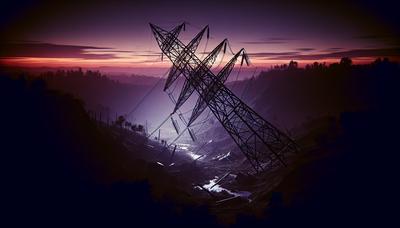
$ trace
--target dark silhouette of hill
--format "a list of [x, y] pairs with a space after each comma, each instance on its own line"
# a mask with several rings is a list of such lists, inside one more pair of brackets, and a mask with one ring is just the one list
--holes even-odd
[[[48, 90], [43, 80], [32, 80], [21, 77], [16, 79], [1, 74], [0, 81], [0, 91], [2, 108], [1, 117], [3, 121], [1, 138], [2, 216], [2, 222], [15, 226], [37, 225], [46, 226], [118, 226], [127, 225], [131, 226], [154, 225], [187, 225], [194, 224], [211, 225], [215, 222], [205, 209], [182, 205], [177, 208], [176, 198], [167, 196], [175, 194], [178, 198], [182, 198], [183, 193], [176, 181], [156, 166], [134, 158], [134, 151], [127, 152], [109, 133], [90, 120], [81, 102], [70, 95]], [[164, 192], [166, 196], [160, 199], [154, 198], [152, 191]]]
[[104, 117], [114, 118], [116, 113], [120, 114], [127, 111], [130, 108], [142, 97], [147, 90], [149, 86], [141, 85], [136, 85], [121, 83], [111, 79], [101, 74], [97, 71], [84, 71], [80, 70], [66, 70], [68, 71], [61, 70], [53, 72], [51, 71], [41, 74], [39, 77], [44, 79], [50, 88], [73, 94], [83, 100], [87, 109], [101, 112]]
[[[49, 88], [70, 93], [84, 101], [86, 109], [101, 115], [103, 120], [109, 119], [114, 120], [116, 116], [128, 114], [132, 110], [141, 102], [140, 109], [136, 110], [135, 115], [135, 120], [144, 125], [146, 120], [150, 123], [156, 124], [162, 121], [172, 108], [172, 103], [163, 91], [163, 80], [157, 84], [154, 78], [149, 77], [148, 82], [144, 83], [144, 75], [138, 84], [133, 84], [134, 78], [125, 78], [123, 81], [121, 78], [103, 75], [98, 71], [84, 71], [80, 69], [75, 70], [48, 72], [40, 74], [39, 77], [45, 80]], [[148, 96], [145, 95], [151, 90], [154, 91]], [[146, 96], [145, 103], [141, 101]], [[154, 89], [154, 85], [158, 86]]]
[[108, 77], [119, 82], [126, 84], [139, 85], [148, 86], [152, 86], [158, 82], [159, 78], [150, 76], [138, 75], [129, 75], [131, 76], [125, 75], [115, 75], [107, 74], [107, 78]]
[[[263, 217], [242, 216], [238, 218], [236, 225], [242, 227], [270, 225], [275, 226], [313, 226], [317, 227], [351, 225], [363, 225], [388, 226], [395, 220], [398, 192], [396, 187], [398, 176], [398, 131], [400, 127], [398, 103], [399, 68], [397, 64], [382, 59], [365, 66], [354, 66], [345, 59], [342, 63], [329, 66], [318, 64], [302, 69], [292, 66], [277, 68], [258, 77], [246, 97], [257, 105], [274, 103], [270, 110], [277, 110], [278, 117], [288, 121], [296, 115], [311, 116], [302, 126], [305, 133], [303, 138], [310, 138], [316, 142], [317, 146], [304, 151], [299, 160], [294, 164], [290, 173], [273, 192], [260, 199], [269, 202]], [[0, 79], [2, 134], [2, 205], [6, 221], [19, 225], [43, 223], [50, 226], [71, 225], [141, 226], [138, 224], [172, 226], [216, 226], [212, 216], [205, 209], [187, 205], [177, 206], [176, 199], [185, 194], [178, 188], [179, 184], [160, 169], [144, 162], [133, 159], [115, 139], [91, 121], [85, 111], [82, 102], [66, 94], [48, 90], [43, 80], [13, 79], [4, 75]], [[161, 200], [155, 199], [151, 193], [158, 187], [175, 196]], [[306, 109], [296, 112], [295, 108], [307, 103]], [[275, 103], [274, 98], [284, 97]], [[162, 186], [158, 180], [164, 180]]]
[[[396, 216], [398, 198], [397, 183], [399, 170], [398, 166], [399, 150], [397, 139], [400, 126], [399, 114], [400, 110], [397, 106], [400, 91], [398, 87], [400, 80], [399, 68], [397, 64], [379, 60], [369, 65], [363, 66], [345, 66], [338, 64], [328, 67], [319, 65], [304, 70], [298, 69], [286, 69], [261, 76], [258, 80], [276, 80], [273, 84], [283, 86], [284, 82], [288, 83], [289, 79], [282, 78], [287, 74], [293, 83], [284, 87], [296, 90], [281, 93], [288, 93], [292, 95], [301, 95], [295, 88], [303, 77], [313, 78], [319, 76], [323, 79], [307, 80], [312, 84], [302, 91], [314, 96], [323, 96], [317, 99], [324, 105], [322, 101], [327, 98], [325, 93], [340, 96], [326, 101], [334, 104], [338, 110], [344, 110], [339, 116], [312, 120], [314, 125], [325, 126], [312, 133], [310, 124], [307, 137], [317, 139], [318, 146], [310, 150], [303, 151], [302, 157], [296, 162], [292, 171], [272, 193], [267, 215], [265, 219], [258, 219], [243, 217], [239, 219], [238, 224], [268, 225], [276, 225], [285, 227], [302, 225], [315, 227], [340, 226], [390, 226], [398, 221]], [[345, 111], [350, 104], [355, 106], [353, 111]], [[341, 103], [334, 103], [333, 99], [339, 99]], [[291, 100], [286, 100], [284, 104], [290, 104]], [[333, 106], [329, 103], [322, 107]], [[308, 77], [305, 73], [312, 73]], [[328, 82], [322, 82], [324, 78]], [[297, 98], [293, 98], [295, 104]]]
[[308, 65], [304, 68], [298, 68], [296, 62], [275, 67], [268, 71], [260, 73], [258, 77], [251, 81], [247, 80], [240, 83], [234, 86], [236, 94], [241, 94], [245, 89], [244, 99], [250, 104], [262, 115], [272, 122], [279, 126], [286, 128], [300, 127], [304, 123], [310, 120], [324, 116], [334, 116], [338, 117], [343, 112], [368, 110], [372, 108], [376, 108], [383, 103], [381, 93], [384, 91], [389, 94], [397, 95], [397, 88], [391, 87], [383, 88], [397, 79], [396, 75], [400, 75], [400, 68], [398, 63], [391, 62], [387, 59], [378, 59], [370, 64], [362, 65], [352, 65], [351, 60], [347, 58], [343, 58], [341, 62], [328, 65], [317, 63]]

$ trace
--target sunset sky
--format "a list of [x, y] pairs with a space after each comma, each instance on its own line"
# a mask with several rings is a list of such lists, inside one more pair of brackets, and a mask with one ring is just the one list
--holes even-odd
[[[345, 56], [350, 57], [356, 62], [362, 63], [370, 61], [377, 57], [388, 57], [396, 60], [400, 57], [399, 29], [396, 23], [399, 19], [396, 7], [384, 1], [346, 1], [335, 3], [320, 1], [295, 1], [291, 3], [283, 1], [159, 1], [146, 0], [142, 1], [95, 2], [77, 3], [47, 1], [9, 1], [1, 10], [1, 38], [0, 60], [2, 64], [30, 67], [107, 67], [113, 69], [138, 69], [142, 71], [168, 67], [172, 64], [166, 60], [161, 63], [160, 52], [149, 27], [149, 21], [166, 29], [170, 29], [181, 22], [187, 22], [186, 31], [181, 33], [181, 39], [187, 43], [204, 25], [209, 25], [211, 37], [207, 46], [205, 36], [198, 52], [209, 51], [225, 38], [229, 39], [234, 52], [243, 47], [249, 53], [253, 66], [264, 67], [296, 60], [301, 65], [316, 61], [331, 63]], [[224, 61], [231, 57], [226, 55]]]

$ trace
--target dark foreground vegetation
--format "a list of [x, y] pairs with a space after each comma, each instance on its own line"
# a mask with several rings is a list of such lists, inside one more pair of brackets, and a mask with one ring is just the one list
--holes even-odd
[[343, 59], [340, 63], [329, 66], [317, 63], [302, 69], [290, 64], [278, 67], [271, 71], [262, 73], [254, 82], [253, 91], [261, 91], [254, 88], [269, 84], [268, 88], [259, 96], [255, 98], [256, 110], [263, 109], [263, 103], [268, 104], [269, 109], [286, 122], [296, 118], [296, 114], [306, 119], [295, 122], [302, 123], [298, 130], [307, 132], [304, 137], [297, 140], [303, 148], [303, 155], [297, 162], [291, 172], [274, 191], [271, 196], [266, 219], [257, 220], [240, 218], [238, 224], [252, 223], [257, 225], [268, 224], [289, 226], [314, 225], [318, 227], [335, 226], [389, 226], [396, 221], [396, 209], [399, 196], [396, 189], [399, 170], [398, 140], [400, 125], [400, 110], [398, 106], [400, 95], [400, 69], [399, 64], [391, 62], [386, 59], [378, 59], [369, 65], [352, 65], [350, 59]]
[[[81, 101], [63, 93], [47, 90], [44, 80], [29, 80], [23, 77], [12, 77], [1, 75], [0, 80], [1, 121], [1, 141], [2, 221], [17, 226], [47, 225], [52, 226], [127, 226], [137, 227], [154, 225], [171, 226], [197, 226], [208, 227], [217, 225], [216, 221], [206, 208], [197, 206], [179, 189], [179, 183], [161, 169], [131, 156], [117, 140], [90, 120]], [[303, 126], [310, 131], [298, 142], [306, 148], [311, 139], [318, 146], [305, 150], [291, 172], [272, 193], [261, 199], [269, 202], [261, 216], [240, 216], [236, 222], [236, 226], [267, 225], [288, 226], [315, 225], [319, 227], [352, 225], [356, 226], [373, 225], [384, 227], [395, 221], [398, 192], [396, 188], [399, 170], [398, 158], [399, 114], [399, 66], [386, 60], [362, 67], [343, 65], [331, 70], [317, 66], [305, 70], [289, 68], [276, 70], [275, 74], [296, 72], [306, 76], [331, 74], [346, 75], [357, 82], [349, 87], [367, 89], [365, 103], [351, 111], [343, 111], [339, 115], [323, 118], [315, 118]], [[346, 92], [341, 99], [346, 101], [355, 97]], [[362, 80], [357, 77], [367, 76], [366, 85], [358, 85]], [[162, 198], [158, 197], [160, 191], [164, 193]]]
[[[194, 223], [212, 226], [214, 222], [204, 208], [184, 206], [191, 201], [187, 200], [179, 207], [176, 198], [183, 198], [182, 193], [174, 180], [156, 166], [134, 158], [106, 132], [100, 130], [85, 112], [82, 102], [68, 95], [48, 90], [43, 80], [28, 80], [23, 77], [15, 79], [2, 75], [0, 79], [0, 89], [2, 109], [1, 117], [4, 121], [2, 125], [1, 165], [2, 187], [2, 222], [16, 226], [48, 225], [52, 227], [67, 226], [91, 226], [104, 225], [109, 227], [126, 225], [137, 226], [142, 224], [153, 225], [188, 225]], [[170, 197], [173, 193], [178, 197]]]

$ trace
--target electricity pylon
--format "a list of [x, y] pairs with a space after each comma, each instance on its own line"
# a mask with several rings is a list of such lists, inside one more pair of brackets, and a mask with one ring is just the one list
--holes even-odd
[[214, 74], [207, 65], [196, 56], [195, 52], [185, 45], [175, 36], [171, 36], [169, 32], [155, 25], [150, 24], [154, 36], [163, 54], [169, 58], [173, 64], [185, 78], [188, 83], [198, 93], [200, 97], [210, 109], [235, 142], [257, 172], [264, 170], [266, 168], [281, 164], [286, 165], [285, 160], [289, 154], [297, 152], [298, 148], [295, 142], [289, 137], [263, 118], [240, 99], [224, 85], [224, 81], [222, 77]]

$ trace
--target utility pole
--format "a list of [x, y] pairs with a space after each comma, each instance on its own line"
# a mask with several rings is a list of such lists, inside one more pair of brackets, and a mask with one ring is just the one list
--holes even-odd
[[148, 123], [146, 119], [145, 124], [145, 133], [147, 137], [148, 134]]

